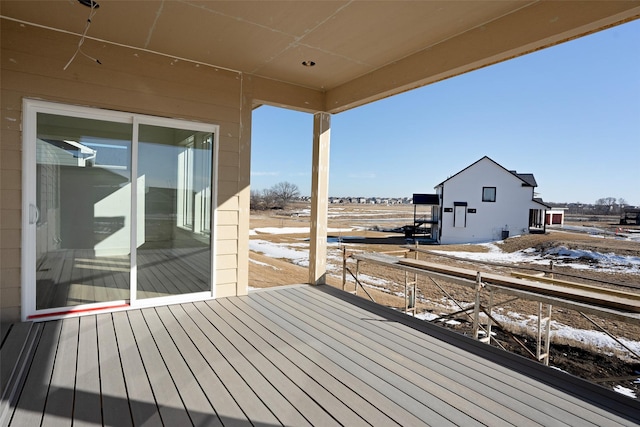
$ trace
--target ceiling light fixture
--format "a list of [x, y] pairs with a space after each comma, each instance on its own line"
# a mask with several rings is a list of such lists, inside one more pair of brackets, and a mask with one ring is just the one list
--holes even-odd
[[302, 65], [306, 67], [312, 67], [316, 65], [315, 61], [307, 60], [302, 62]]

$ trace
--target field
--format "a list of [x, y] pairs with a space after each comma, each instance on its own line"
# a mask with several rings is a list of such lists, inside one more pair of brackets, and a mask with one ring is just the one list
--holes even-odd
[[[566, 219], [564, 228], [549, 229], [546, 234], [514, 236], [503, 241], [474, 245], [420, 246], [432, 251], [419, 254], [419, 259], [506, 275], [518, 267], [547, 266], [552, 259], [556, 274], [566, 273], [573, 275], [562, 279], [622, 289], [640, 293], [640, 233], [634, 233], [634, 225], [620, 231], [616, 217]], [[640, 397], [640, 327], [624, 322], [583, 315], [575, 311], [554, 307], [552, 313], [552, 343], [550, 365], [636, 398]], [[309, 205], [299, 204], [284, 210], [251, 213], [249, 284], [252, 289], [308, 282]], [[412, 223], [414, 211], [412, 205], [329, 205], [328, 284], [342, 288], [342, 248], [346, 248], [347, 253], [399, 251], [407, 242], [402, 234], [384, 231]], [[537, 303], [522, 299], [495, 305], [491, 315], [503, 326], [494, 336], [498, 344], [506, 349], [526, 356], [527, 352], [506, 334], [512, 334], [532, 352], [536, 351], [536, 329]], [[418, 282], [417, 300], [418, 316], [428, 321], [473, 303], [475, 296], [471, 289], [443, 281], [436, 283], [421, 277]], [[404, 307], [404, 274], [391, 269], [361, 262], [358, 277], [377, 303], [400, 309]], [[472, 334], [469, 315], [461, 314], [441, 325], [468, 335]], [[355, 284], [348, 273], [347, 290], [354, 290]], [[350, 271], [355, 271], [355, 262], [348, 261]], [[498, 301], [511, 300], [506, 296], [501, 296]], [[360, 289], [359, 295], [367, 297]], [[595, 323], [608, 332], [603, 332]]]

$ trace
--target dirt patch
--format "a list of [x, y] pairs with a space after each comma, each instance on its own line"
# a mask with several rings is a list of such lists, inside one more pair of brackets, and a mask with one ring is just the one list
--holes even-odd
[[[329, 228], [352, 230], [327, 233], [331, 236], [328, 283], [333, 286], [342, 287], [342, 264], [338, 247], [346, 247], [349, 252], [399, 252], [407, 243], [403, 235], [382, 231], [410, 223], [413, 217], [413, 206], [353, 206], [330, 207]], [[558, 336], [552, 339], [550, 351], [550, 365], [608, 388], [620, 386], [633, 391], [640, 397], [640, 359], [625, 351], [601, 347], [592, 340]], [[546, 234], [513, 237], [496, 244], [503, 252], [515, 252], [531, 248], [542, 253], [547, 249], [562, 246], [568, 248], [636, 257], [640, 257], [640, 242], [617, 239], [612, 232], [605, 238], [583, 233], [557, 230]], [[530, 327], [522, 326], [537, 316], [539, 303], [500, 295], [494, 300], [494, 315], [513, 320], [504, 324], [505, 332], [494, 325], [496, 345], [526, 357], [536, 353], [536, 338]], [[418, 282], [417, 303], [418, 310], [436, 315], [445, 315], [474, 304], [475, 294], [472, 289], [444, 281], [434, 281], [421, 277]], [[258, 232], [250, 238], [305, 249], [308, 239], [308, 233], [282, 234], [260, 233], [259, 229], [269, 227], [309, 227], [308, 206], [299, 206], [286, 211], [252, 214], [250, 227]], [[307, 267], [293, 264], [285, 259], [277, 259], [251, 251], [249, 269], [250, 287], [259, 288], [309, 282]], [[361, 263], [358, 275], [372, 278], [367, 290], [377, 303], [404, 310], [404, 273], [369, 263]], [[617, 320], [586, 317], [575, 311], [553, 306], [552, 317], [555, 324], [593, 333], [600, 333], [600, 326], [616, 337], [635, 342], [640, 341], [640, 326]], [[604, 272], [593, 268], [585, 271], [558, 264], [553, 267], [557, 275], [564, 273], [584, 278], [567, 277], [562, 279], [639, 292], [629, 287], [640, 287], [640, 275], [626, 272]], [[431, 254], [421, 254], [419, 259], [506, 275], [523, 266], [513, 265], [508, 266], [490, 265]], [[443, 326], [467, 335], [472, 335], [470, 315], [462, 313], [454, 316], [454, 323], [437, 322]], [[432, 247], [445, 251], [486, 252], [488, 248], [482, 245], [448, 245]], [[516, 336], [530, 351], [524, 350], [509, 334]], [[348, 291], [355, 288], [351, 279], [347, 284]], [[349, 261], [349, 268], [355, 272], [355, 262]], [[360, 288], [358, 295], [369, 298]], [[485, 295], [482, 304], [489, 305]]]

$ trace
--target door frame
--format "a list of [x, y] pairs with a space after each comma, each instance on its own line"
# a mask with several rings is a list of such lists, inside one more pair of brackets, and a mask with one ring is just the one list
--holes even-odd
[[[215, 232], [217, 217], [219, 125], [109, 110], [71, 105], [24, 98], [23, 102], [22, 169], [22, 225], [21, 248], [21, 316], [23, 321], [42, 320], [83, 315], [88, 313], [105, 312], [152, 306], [211, 299], [216, 297], [216, 245]], [[130, 230], [130, 300], [111, 301], [43, 309], [36, 309], [36, 227], [38, 212], [36, 205], [36, 161], [37, 113], [43, 113], [132, 124], [131, 163], [131, 218], [137, 219], [137, 188], [138, 130], [140, 124], [206, 132], [211, 132], [213, 136], [211, 168], [211, 213], [210, 246], [211, 256], [210, 287], [209, 291], [142, 299], [136, 298], [137, 261], [136, 257], [137, 237], [137, 220], [132, 220]]]

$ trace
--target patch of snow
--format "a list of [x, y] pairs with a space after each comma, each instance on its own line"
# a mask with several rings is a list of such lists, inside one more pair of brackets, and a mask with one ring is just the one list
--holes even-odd
[[619, 393], [632, 398], [637, 399], [637, 397], [634, 390], [625, 387], [620, 385], [613, 386], [613, 390]]
[[275, 270], [281, 270], [275, 266], [272, 265], [264, 262], [259, 261], [249, 258], [249, 262], [259, 265], [267, 267], [270, 267]]
[[287, 259], [297, 265], [308, 267], [309, 263], [309, 256], [308, 251], [300, 251], [290, 248], [284, 245], [256, 239], [254, 240], [249, 240], [249, 250], [256, 252], [261, 253], [269, 257], [281, 259]]
[[476, 261], [501, 263], [505, 264], [524, 263], [543, 265], [552, 260], [557, 263], [576, 269], [587, 270], [596, 270], [606, 272], [614, 272], [630, 274], [636, 274], [640, 272], [640, 257], [617, 255], [613, 253], [602, 253], [586, 250], [569, 249], [563, 246], [550, 248], [541, 253], [532, 248], [522, 250], [510, 253], [502, 251], [499, 247], [492, 243], [487, 243], [480, 245], [487, 248], [489, 252], [474, 252], [435, 250], [433, 252], [465, 259]]

